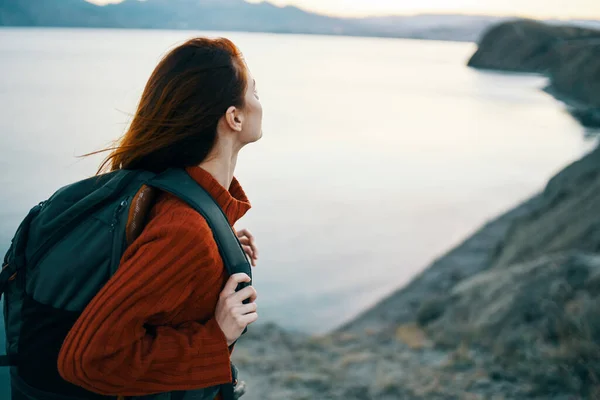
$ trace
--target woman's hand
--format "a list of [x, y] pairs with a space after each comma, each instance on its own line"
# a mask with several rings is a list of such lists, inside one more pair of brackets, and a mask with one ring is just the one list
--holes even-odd
[[256, 263], [258, 259], [258, 250], [256, 246], [255, 240], [252, 234], [246, 229], [243, 229], [237, 232], [237, 236], [241, 243], [244, 251], [250, 259], [252, 266], [256, 266]]
[[[257, 292], [251, 285], [237, 292], [235, 291], [239, 283], [252, 281], [247, 274], [239, 273], [231, 276], [225, 285], [221, 293], [216, 307], [215, 314], [216, 321], [226, 337], [228, 346], [231, 346], [241, 335], [246, 327], [254, 322], [258, 319], [257, 308], [255, 301], [257, 297]], [[242, 304], [246, 298], [250, 300], [248, 304]]]

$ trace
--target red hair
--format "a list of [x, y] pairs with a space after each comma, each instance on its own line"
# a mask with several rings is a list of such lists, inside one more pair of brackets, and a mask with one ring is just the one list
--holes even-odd
[[128, 130], [115, 147], [106, 150], [111, 152], [101, 165], [98, 172], [111, 171], [122, 169], [142, 169], [159, 172], [171, 167], [186, 167], [199, 164], [206, 158], [214, 146], [216, 139], [216, 131], [218, 122], [230, 106], [242, 107], [248, 83], [246, 67], [240, 51], [230, 40], [222, 38], [216, 39], [194, 38], [174, 49], [161, 60], [148, 80], [136, 112]]

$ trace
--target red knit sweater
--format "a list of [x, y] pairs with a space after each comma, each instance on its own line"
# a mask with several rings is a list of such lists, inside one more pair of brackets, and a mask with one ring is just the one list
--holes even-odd
[[[66, 380], [93, 392], [109, 395], [138, 396], [163, 392], [197, 389], [231, 382], [230, 353], [225, 337], [213, 316], [219, 295], [228, 277], [208, 224], [198, 213], [174, 196], [162, 194], [151, 212], [145, 229], [126, 251], [116, 273], [85, 309], [64, 342], [58, 360], [59, 373]], [[186, 169], [191, 177], [209, 192], [221, 207], [232, 225], [249, 210], [250, 205], [239, 183], [234, 179], [228, 191], [206, 171], [198, 167]]]

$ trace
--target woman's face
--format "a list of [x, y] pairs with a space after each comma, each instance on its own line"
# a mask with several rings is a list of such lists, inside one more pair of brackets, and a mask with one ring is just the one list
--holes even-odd
[[244, 118], [240, 138], [244, 144], [254, 142], [258, 140], [262, 137], [262, 115], [263, 113], [262, 106], [259, 99], [255, 80], [248, 70], [248, 85], [245, 96], [245, 102], [243, 110]]

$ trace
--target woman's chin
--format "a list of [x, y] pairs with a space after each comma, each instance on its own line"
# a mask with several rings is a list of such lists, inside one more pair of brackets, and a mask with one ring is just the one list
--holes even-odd
[[253, 139], [249, 142], [252, 143], [259, 141], [263, 136], [263, 133], [262, 128], [258, 135], [255, 135]]

